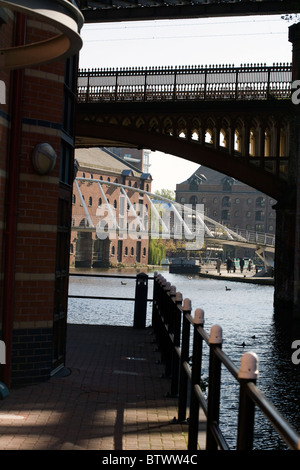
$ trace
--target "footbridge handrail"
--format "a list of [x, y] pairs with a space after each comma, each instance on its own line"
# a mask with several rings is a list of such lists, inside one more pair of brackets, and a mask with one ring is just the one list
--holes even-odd
[[[198, 219], [198, 225], [197, 230], [203, 230], [206, 239], [219, 241], [229, 240], [233, 243], [238, 242], [250, 245], [262, 246], [266, 248], [270, 247], [275, 248], [275, 235], [240, 229], [233, 230], [206, 215], [203, 210], [199, 211], [203, 205], [199, 205], [198, 210], [193, 208], [192, 205], [186, 204], [184, 205], [180, 203], [140, 188], [129, 186], [117, 182], [96, 180], [92, 178], [80, 177], [76, 177], [75, 182], [75, 186], [79, 195], [86, 219], [86, 223], [84, 229], [96, 227], [99, 221], [99, 217], [91, 216], [89, 209], [82, 196], [80, 187], [80, 183], [87, 182], [91, 184], [97, 184], [100, 189], [104, 185], [120, 188], [122, 192], [129, 191], [134, 191], [146, 196], [151, 208], [155, 213], [152, 217], [158, 217], [163, 229], [164, 219], [156, 210], [156, 203], [167, 203], [163, 210], [174, 210], [179, 218], [183, 213], [190, 214]], [[159, 237], [170, 238], [175, 236], [177, 232], [170, 226], [155, 235]], [[78, 219], [77, 224], [74, 219], [73, 230], [78, 229], [83, 230], [82, 221], [83, 214], [79, 215], [73, 213], [74, 218]], [[141, 233], [147, 236], [150, 230], [150, 216]], [[178, 233], [182, 233], [182, 224]], [[115, 225], [118, 226], [118, 221], [115, 219]], [[113, 214], [111, 218], [116, 218]], [[181, 219], [181, 224], [185, 221]], [[152, 226], [152, 235], [154, 235]]]
[[239, 67], [228, 65], [139, 68], [131, 67], [116, 69], [81, 69], [78, 73], [78, 101], [88, 103], [118, 101], [155, 101], [200, 100], [250, 100], [289, 99], [291, 95], [292, 73], [292, 64], [281, 63], [270, 66], [263, 64], [246, 64]]

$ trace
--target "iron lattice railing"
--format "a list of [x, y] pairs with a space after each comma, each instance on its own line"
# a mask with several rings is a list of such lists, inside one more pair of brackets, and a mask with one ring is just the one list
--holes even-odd
[[177, 68], [167, 67], [80, 70], [78, 76], [78, 102], [142, 101], [213, 100], [275, 100], [290, 99], [291, 95], [292, 73], [292, 64], [274, 64], [273, 66], [259, 65], [247, 65], [235, 67], [229, 65], [211, 66], [193, 66]]

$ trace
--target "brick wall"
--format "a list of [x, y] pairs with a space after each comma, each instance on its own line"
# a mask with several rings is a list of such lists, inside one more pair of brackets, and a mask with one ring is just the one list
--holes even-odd
[[[137, 238], [138, 233], [135, 231], [137, 219], [127, 208], [128, 203], [125, 201], [126, 215], [124, 219], [124, 224], [129, 224], [129, 228], [134, 231], [124, 235], [123, 239], [119, 237], [117, 231], [113, 231], [107, 238], [100, 241], [103, 243], [101, 260], [98, 260], [97, 267], [103, 266], [114, 266], [120, 264], [128, 266], [132, 266], [136, 264], [148, 265], [148, 238], [143, 238], [139, 241]], [[72, 223], [72, 231], [71, 240], [72, 248], [70, 256], [70, 265], [78, 267], [81, 266], [90, 267], [97, 258], [97, 236], [95, 230], [89, 230], [87, 226], [84, 231], [90, 233], [83, 235], [75, 229], [80, 225], [83, 227], [87, 224], [87, 217], [78, 192], [74, 185], [73, 198]], [[96, 180], [102, 177], [105, 182], [109, 176], [112, 181], [133, 186], [136, 182], [138, 187], [140, 187], [140, 178], [135, 176], [122, 179], [121, 175], [117, 173], [108, 173], [93, 170], [94, 182], [86, 182], [79, 181], [78, 184], [93, 224], [96, 227], [99, 222], [99, 217], [109, 220], [108, 214], [105, 208], [105, 201], [100, 191]], [[120, 199], [121, 191], [119, 187], [102, 184], [103, 190], [111, 207], [115, 209], [115, 216], [118, 222], [121, 220], [120, 213]], [[132, 205], [137, 205], [142, 204], [145, 211], [147, 202], [144, 196], [133, 190], [127, 190], [127, 194]], [[85, 168], [81, 168], [77, 175], [79, 177], [85, 176], [90, 179], [89, 169]], [[148, 191], [151, 191], [151, 185], [149, 181]], [[101, 198], [101, 204], [98, 203]], [[140, 257], [137, 256], [140, 251]]]
[[[16, 220], [14, 283], [10, 287], [13, 291], [13, 304], [11, 310], [3, 312], [3, 319], [12, 316], [11, 385], [35, 382], [49, 377], [52, 365], [52, 345], [57, 231], [57, 217], [59, 190], [59, 163], [63, 107], [64, 79], [64, 60], [53, 64], [25, 69], [23, 81], [22, 98], [19, 104], [22, 118], [19, 159], [18, 164], [19, 170], [17, 192], [17, 205], [14, 209]], [[6, 163], [10, 157], [8, 143], [17, 137], [10, 135], [10, 93], [6, 107], [1, 106], [0, 119], [1, 156], [0, 161], [0, 242], [5, 254], [5, 244], [3, 240], [3, 229], [5, 225], [4, 208], [7, 202], [2, 181], [5, 180], [7, 189], [11, 178]], [[59, 157], [54, 169], [49, 176], [40, 176], [35, 172], [32, 162], [32, 152], [36, 145], [45, 141], [53, 147]], [[29, 18], [26, 26], [27, 42], [30, 43], [53, 36], [53, 28]], [[1, 256], [1, 281], [6, 278], [5, 256]], [[5, 35], [6, 26], [0, 28], [0, 43]], [[1, 80], [4, 74], [0, 73]]]

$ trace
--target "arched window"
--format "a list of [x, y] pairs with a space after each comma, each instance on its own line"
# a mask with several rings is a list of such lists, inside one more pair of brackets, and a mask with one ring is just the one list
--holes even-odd
[[256, 207], [265, 207], [265, 198], [263, 197], [258, 197], [256, 200]]
[[224, 198], [223, 196], [222, 203], [222, 207], [230, 207], [231, 205], [230, 197], [226, 196]]
[[92, 198], [90, 195], [89, 200], [89, 205], [91, 208], [92, 204]]
[[230, 214], [229, 210], [222, 210], [222, 221], [224, 221], [229, 220], [230, 216]]
[[265, 140], [264, 155], [266, 156], [270, 156], [271, 154], [271, 133], [269, 129], [267, 128], [265, 131]]

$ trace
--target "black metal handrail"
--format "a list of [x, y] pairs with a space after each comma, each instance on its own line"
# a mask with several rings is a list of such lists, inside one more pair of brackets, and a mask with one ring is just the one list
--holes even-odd
[[[237, 438], [237, 450], [253, 450], [254, 423], [255, 407], [258, 407], [289, 448], [293, 450], [300, 450], [300, 437], [294, 429], [256, 386], [257, 368], [257, 356], [253, 353], [245, 353], [242, 357], [239, 369], [222, 350], [222, 328], [218, 325], [214, 325], [211, 329], [209, 336], [203, 328], [204, 312], [200, 309], [196, 309], [194, 319], [191, 315], [191, 303], [189, 299], [185, 299], [182, 306], [182, 293], [176, 293], [176, 288], [170, 285], [162, 275], [155, 274], [154, 279], [152, 323], [165, 367], [165, 374], [171, 377], [171, 396], [178, 396], [178, 417], [176, 421], [183, 422], [187, 420], [188, 399], [190, 408], [188, 450], [193, 451], [197, 450], [199, 420], [199, 409], [202, 408], [206, 417], [206, 450], [229, 450], [229, 446], [221, 431], [219, 424], [221, 377], [221, 364], [225, 367], [239, 384], [239, 404]], [[206, 400], [201, 385], [202, 351], [204, 343], [209, 347], [209, 362], [208, 395]], [[189, 354], [192, 346], [192, 355]]]
[[153, 279], [155, 277], [150, 277], [144, 273], [140, 273], [136, 275], [116, 275], [102, 274], [70, 273], [69, 276], [72, 277], [88, 277], [92, 278], [99, 277], [119, 279], [123, 280], [126, 279], [131, 279], [135, 280], [135, 297], [102, 296], [80, 295], [69, 294], [68, 298], [82, 299], [103, 300], [134, 301], [134, 311], [133, 328], [143, 328], [146, 326], [146, 322], [147, 302], [151, 302], [154, 300], [148, 298], [148, 280]]
[[238, 67], [228, 65], [212, 66], [192, 66], [175, 68], [171, 67], [100, 69], [78, 70], [78, 101], [89, 103], [119, 101], [171, 101], [194, 100], [247, 100], [289, 99], [291, 95], [292, 73], [292, 66], [288, 64], [275, 64], [271, 66], [256, 64], [250, 64]]

